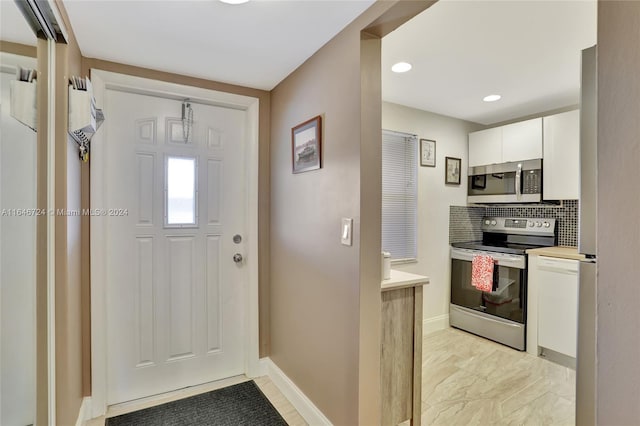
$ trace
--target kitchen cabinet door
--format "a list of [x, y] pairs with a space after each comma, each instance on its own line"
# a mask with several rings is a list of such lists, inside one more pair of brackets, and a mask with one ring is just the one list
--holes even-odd
[[538, 346], [575, 358], [577, 349], [578, 288], [578, 270], [579, 262], [574, 260], [551, 258], [540, 256], [538, 260], [537, 270], [538, 284]]
[[528, 270], [527, 293], [527, 314], [526, 337], [526, 352], [534, 356], [539, 356], [538, 339], [538, 289], [540, 280], [538, 276], [539, 272], [538, 267], [539, 255], [530, 253], [528, 256]]
[[510, 162], [543, 158], [542, 127], [542, 118], [531, 119], [524, 121], [502, 126], [502, 162]]
[[579, 109], [542, 118], [543, 120], [544, 147], [543, 166], [543, 200], [552, 200], [579, 199]]
[[492, 164], [497, 164], [502, 162], [502, 128], [498, 127], [475, 132], [469, 134], [468, 146], [469, 148], [469, 167], [482, 166]]

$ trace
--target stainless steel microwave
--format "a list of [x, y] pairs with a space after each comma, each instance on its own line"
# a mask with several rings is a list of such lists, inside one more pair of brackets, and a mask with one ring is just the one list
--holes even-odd
[[468, 195], [467, 202], [472, 203], [533, 203], [542, 201], [542, 159], [524, 161], [473, 167], [469, 168], [468, 179]]

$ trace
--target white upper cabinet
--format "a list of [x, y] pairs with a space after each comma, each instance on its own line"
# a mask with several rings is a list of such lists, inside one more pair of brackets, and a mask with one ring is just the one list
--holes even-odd
[[502, 127], [498, 127], [475, 132], [469, 134], [469, 167], [481, 166], [482, 165], [494, 164], [502, 162]]
[[469, 166], [471, 167], [542, 158], [543, 153], [542, 134], [542, 118], [539, 118], [474, 132], [469, 134]]
[[543, 200], [552, 200], [579, 199], [579, 110], [571, 111], [550, 116], [544, 117], [543, 121], [544, 133], [543, 182]]
[[508, 162], [521, 161], [533, 159], [539, 159], [543, 157], [542, 118], [538, 118], [502, 126], [502, 162]]

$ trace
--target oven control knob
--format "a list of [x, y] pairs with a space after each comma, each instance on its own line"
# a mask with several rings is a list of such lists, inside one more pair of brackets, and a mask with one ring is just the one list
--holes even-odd
[[544, 223], [544, 227], [548, 228], [550, 227], [550, 223], [545, 221]]
[[490, 221], [490, 220], [486, 220], [485, 219], [484, 224], [488, 226], [488, 224], [489, 226], [491, 222]]
[[539, 221], [537, 222], [536, 223], [536, 227], [542, 227], [542, 223]]
[[492, 226], [496, 226], [497, 224], [496, 220], [492, 220], [491, 223]]
[[528, 226], [530, 227], [534, 227], [534, 222], [532, 221], [528, 221]]

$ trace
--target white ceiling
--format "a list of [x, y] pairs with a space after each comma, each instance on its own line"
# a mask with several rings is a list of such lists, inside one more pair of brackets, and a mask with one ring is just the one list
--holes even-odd
[[34, 46], [36, 45], [36, 37], [19, 10], [13, 0], [0, 0], [0, 39], [2, 40]]
[[[483, 124], [491, 124], [576, 104], [579, 100], [580, 50], [596, 43], [596, 0], [442, 0], [383, 39], [383, 100]], [[83, 55], [128, 64], [268, 90], [274, 87], [350, 22], [372, 4], [374, 0], [255, 0], [234, 7], [215, 0], [186, 1], [148, 0], [63, 0]], [[2, 39], [27, 44], [35, 44], [35, 37], [24, 21], [13, 0], [0, 0], [0, 35]], [[414, 68], [404, 75], [390, 72], [391, 64], [401, 60], [412, 63]], [[499, 102], [485, 103], [481, 98], [494, 92], [503, 96]]]
[[[506, 1], [476, 1], [442, 0], [383, 39], [383, 100], [483, 124], [492, 124], [579, 103], [580, 50], [596, 44], [596, 2], [587, 0], [537, 1], [512, 0]], [[413, 63], [413, 70], [403, 74], [396, 74], [390, 71], [391, 65], [399, 61]], [[482, 98], [490, 94], [501, 94], [502, 100], [491, 103], [482, 102]]]
[[374, 0], [299, 0], [291, 1], [255, 0], [235, 6], [222, 3], [217, 0], [197, 1], [152, 1], [63, 0], [74, 31], [84, 56], [268, 90], [274, 87], [356, 17], [372, 4]]

